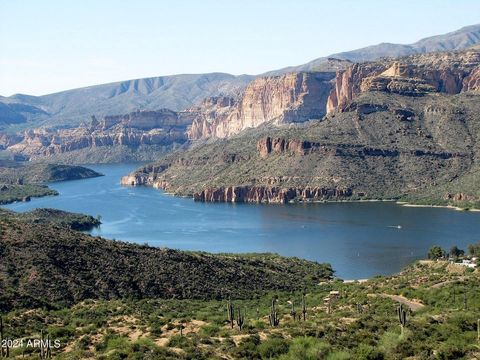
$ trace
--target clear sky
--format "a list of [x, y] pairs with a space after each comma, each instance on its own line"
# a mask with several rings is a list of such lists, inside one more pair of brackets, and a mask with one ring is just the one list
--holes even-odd
[[480, 22], [480, 0], [327, 0], [189, 0], [0, 0], [0, 94], [6, 96], [16, 93], [39, 95], [79, 87], [128, 79], [182, 73], [224, 72], [255, 74], [291, 65], [298, 65], [318, 57], [383, 42], [410, 43], [424, 37], [448, 32]]

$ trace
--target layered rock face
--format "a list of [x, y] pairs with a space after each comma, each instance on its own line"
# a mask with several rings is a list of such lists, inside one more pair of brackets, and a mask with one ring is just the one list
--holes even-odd
[[312, 73], [308, 72], [292, 73], [280, 76], [258, 78], [250, 83], [239, 98], [232, 98], [220, 97], [208, 99], [197, 107], [190, 108], [188, 111], [196, 116], [189, 131], [189, 139], [196, 139], [212, 137], [221, 138], [227, 138], [248, 128], [253, 128], [268, 122], [273, 122], [277, 124], [301, 122], [311, 119], [320, 119], [325, 115], [326, 103], [332, 85], [330, 81], [335, 77], [333, 72]]
[[293, 200], [310, 201], [320, 201], [346, 199], [352, 195], [352, 190], [348, 188], [325, 188], [313, 187], [299, 188], [295, 187], [289, 188], [284, 188], [276, 186], [232, 186], [223, 188], [208, 188], [193, 194], [194, 201], [213, 202], [236, 202], [259, 203], [274, 203], [285, 204]]
[[291, 139], [266, 137], [261, 139], [257, 143], [257, 149], [261, 157], [265, 159], [269, 155], [305, 155], [314, 153], [333, 156], [339, 156], [352, 158], [357, 157], [398, 157], [403, 155], [411, 157], [426, 157], [443, 159], [460, 158], [465, 154], [445, 151], [428, 151], [420, 149], [401, 150], [385, 148], [377, 148], [368, 146], [348, 144], [332, 144], [315, 142], [298, 139]]
[[352, 65], [345, 70], [337, 72], [334, 87], [327, 101], [327, 113], [337, 110], [344, 111], [349, 102], [363, 92], [374, 91], [379, 91], [409, 96], [420, 96], [433, 92], [456, 94], [465, 91], [480, 89], [480, 53], [477, 49], [462, 52], [440, 53], [417, 55], [395, 60], [385, 60]]
[[302, 140], [293, 139], [277, 138], [266, 137], [261, 139], [257, 143], [257, 149], [262, 157], [266, 157], [269, 153], [289, 153], [287, 152], [303, 155], [314, 148], [320, 147], [319, 143]]
[[192, 121], [188, 114], [177, 113], [169, 110], [161, 110], [159, 111], [139, 111], [124, 115], [114, 116], [107, 116], [100, 120], [93, 117], [90, 124], [71, 129], [38, 129], [30, 130], [24, 133], [21, 141], [7, 147], [9, 151], [25, 155], [33, 159], [89, 148], [123, 145], [133, 147], [155, 145], [168, 147], [176, 143], [180, 144], [187, 141], [186, 132], [187, 127]]
[[[284, 204], [293, 200], [300, 201], [319, 201], [348, 199], [352, 194], [352, 189], [348, 188], [332, 187], [289, 187], [289, 188], [278, 186], [242, 186], [208, 187], [198, 192], [194, 192], [192, 196], [195, 201], [208, 202], [259, 203], [275, 203]], [[133, 173], [122, 178], [121, 185], [134, 186], [148, 185], [155, 188], [167, 191], [171, 190], [171, 184], [161, 179], [156, 178], [155, 174], [164, 171], [167, 168], [162, 169], [150, 169], [150, 174], [142, 173]], [[277, 179], [271, 179], [272, 183], [277, 182]]]

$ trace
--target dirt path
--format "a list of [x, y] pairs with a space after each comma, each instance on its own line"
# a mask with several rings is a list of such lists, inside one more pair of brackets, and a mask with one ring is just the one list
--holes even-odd
[[395, 301], [407, 306], [408, 307], [413, 311], [417, 311], [426, 306], [422, 303], [418, 301], [411, 300], [403, 296], [399, 295], [394, 295], [382, 293], [383, 294], [368, 294], [368, 296], [373, 296], [371, 297], [380, 296], [385, 298], [389, 298]]
[[416, 311], [419, 310], [425, 306], [423, 303], [417, 301], [411, 300], [403, 296], [399, 295], [381, 294], [382, 297], [386, 297], [398, 302], [409, 307], [412, 311]]
[[465, 276], [462, 276], [457, 279], [451, 280], [447, 280], [433, 285], [429, 288], [440, 288], [448, 284], [458, 282], [464, 282], [466, 278]]

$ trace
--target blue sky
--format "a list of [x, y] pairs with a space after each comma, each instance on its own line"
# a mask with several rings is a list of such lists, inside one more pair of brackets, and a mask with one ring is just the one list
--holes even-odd
[[269, 0], [216, 1], [212, 0], [131, 1], [115, 0], [0, 0], [0, 94], [6, 96], [16, 93], [39, 95], [79, 87], [128, 79], [182, 73], [222, 72], [255, 74], [274, 69], [303, 63], [318, 57], [383, 42], [410, 43], [424, 37], [440, 34], [480, 22], [480, 0], [405, 0], [401, 1], [377, 0], [331, 0], [327, 1], [299, 0], [295, 1]]

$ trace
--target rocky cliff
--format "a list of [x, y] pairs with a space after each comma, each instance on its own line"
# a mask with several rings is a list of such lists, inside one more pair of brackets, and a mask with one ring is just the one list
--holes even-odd
[[321, 119], [325, 114], [326, 102], [332, 86], [331, 81], [335, 76], [333, 72], [301, 72], [275, 76], [257, 78], [248, 85], [243, 93], [238, 98], [226, 97], [220, 97], [208, 99], [196, 107], [187, 110], [195, 116], [189, 132], [189, 139], [195, 139], [212, 137], [219, 138], [226, 138], [236, 134], [248, 128], [254, 128], [269, 122], [277, 124], [303, 122], [310, 119]]
[[[228, 138], [248, 128], [255, 128], [266, 123], [279, 124], [303, 122], [312, 119], [320, 119], [325, 115], [326, 101], [332, 87], [332, 80], [336, 74], [333, 70], [324, 72], [305, 72], [258, 78], [249, 84], [243, 93], [235, 96], [220, 96], [206, 98], [198, 105], [184, 111], [176, 112], [165, 109], [157, 111], [139, 111], [123, 115], [105, 116], [98, 121], [94, 116], [91, 122], [74, 128], [42, 128], [32, 129], [13, 136], [1, 136], [0, 147], [35, 160], [47, 157], [56, 161], [83, 162], [125, 161], [129, 159], [125, 152], [132, 152], [133, 160], [150, 160], [163, 151], [167, 151], [190, 140], [211, 138]], [[132, 149], [156, 146], [158, 151], [147, 155], [151, 149], [141, 149], [146, 158], [137, 158]], [[344, 67], [347, 62], [332, 59], [336, 69]], [[111, 148], [125, 147], [117, 154], [111, 155]], [[82, 152], [78, 158], [74, 152]], [[106, 155], [97, 155], [100, 153], [109, 153]]]
[[112, 116], [106, 116], [98, 121], [94, 116], [89, 124], [84, 124], [79, 127], [70, 129], [48, 129], [44, 128], [29, 130], [22, 134], [18, 142], [12, 144], [11, 138], [10, 143], [6, 141], [6, 147], [10, 152], [22, 154], [33, 160], [88, 149], [122, 146], [133, 148], [154, 146], [168, 149], [187, 141], [186, 130], [192, 120], [189, 114], [178, 113], [165, 109], [157, 111], [139, 111], [124, 115]]
[[456, 94], [466, 91], [480, 89], [480, 51], [472, 49], [461, 52], [438, 53], [417, 55], [394, 60], [384, 60], [351, 65], [345, 70], [338, 71], [335, 80], [335, 85], [327, 101], [327, 114], [337, 109], [343, 112], [350, 102], [361, 93], [372, 91], [388, 92], [408, 96], [420, 96], [434, 92], [450, 94]]
[[295, 199], [305, 201], [313, 201], [336, 200], [349, 198], [352, 194], [352, 190], [347, 188], [343, 189], [333, 188], [321, 188], [315, 187], [297, 188], [299, 187], [284, 188], [276, 186], [229, 186], [231, 187], [207, 188], [199, 192], [193, 194], [194, 201], [213, 202], [237, 202], [260, 203], [270, 203], [285, 204]]
[[281, 203], [341, 200], [396, 199], [416, 199], [423, 203], [448, 204], [473, 204], [480, 199], [478, 184], [480, 150], [479, 93], [470, 91], [451, 95], [445, 92], [432, 91], [420, 96], [408, 96], [386, 91], [363, 91], [346, 104], [343, 111], [327, 116], [323, 120], [287, 127], [261, 127], [230, 138], [195, 144], [191, 149], [166, 156], [154, 164], [144, 167], [122, 179], [122, 184], [152, 186], [175, 194], [189, 196], [198, 201]]

